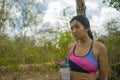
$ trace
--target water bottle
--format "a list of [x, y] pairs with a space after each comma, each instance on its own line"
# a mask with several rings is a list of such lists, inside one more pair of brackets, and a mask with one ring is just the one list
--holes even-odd
[[60, 71], [62, 80], [70, 80], [70, 71], [69, 64], [66, 60], [65, 62], [56, 62], [56, 65], [57, 63], [60, 67]]

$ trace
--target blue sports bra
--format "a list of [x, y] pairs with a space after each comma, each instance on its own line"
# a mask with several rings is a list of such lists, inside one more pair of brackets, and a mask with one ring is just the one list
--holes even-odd
[[69, 58], [69, 62], [68, 60], [70, 67], [71, 71], [81, 72], [85, 73], [96, 74], [96, 73], [98, 69], [98, 62], [95, 57], [92, 49], [93, 41], [92, 42], [91, 46], [87, 55], [83, 56], [76, 56], [75, 53], [76, 44], [70, 54]]

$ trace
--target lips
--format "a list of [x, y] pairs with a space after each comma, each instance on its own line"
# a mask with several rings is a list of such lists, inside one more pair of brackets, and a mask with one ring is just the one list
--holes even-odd
[[77, 34], [73, 34], [74, 37], [77, 37], [79, 35]]

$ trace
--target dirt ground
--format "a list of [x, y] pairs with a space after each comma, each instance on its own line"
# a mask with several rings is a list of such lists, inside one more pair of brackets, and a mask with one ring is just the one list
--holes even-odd
[[14, 72], [15, 71], [11, 72], [12, 71], [8, 72], [7, 72], [3, 70], [1, 71], [0, 69], [0, 80], [60, 80], [60, 75], [58, 69], [57, 71], [52, 69], [53, 68], [49, 68], [52, 66], [49, 66], [49, 62], [48, 64], [44, 64], [40, 65], [42, 64], [38, 64], [32, 65], [34, 64], [30, 65], [32, 64], [28, 65], [21, 65], [19, 66], [19, 70]]
[[45, 74], [46, 73], [42, 73], [39, 71], [34, 72], [36, 71], [32, 72], [34, 71], [29, 71], [27, 72], [18, 72], [10, 73], [6, 73], [2, 74], [2, 77], [1, 75], [0, 80], [60, 80], [59, 73], [58, 72], [54, 72]]

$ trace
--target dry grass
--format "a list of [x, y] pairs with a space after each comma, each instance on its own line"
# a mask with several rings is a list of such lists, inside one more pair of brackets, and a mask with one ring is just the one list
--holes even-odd
[[49, 67], [51, 67], [51, 63], [46, 63], [44, 64], [31, 64], [23, 65], [19, 65], [18, 71], [14, 72], [8, 72], [4, 71], [0, 72], [0, 80], [60, 80], [60, 75], [58, 71], [59, 70], [51, 70], [53, 69]]
[[59, 73], [55, 72], [49, 73], [42, 73], [39, 71], [28, 71], [30, 72], [25, 72], [17, 73], [19, 72], [11, 73], [7, 73], [0, 77], [0, 80], [60, 80]]

